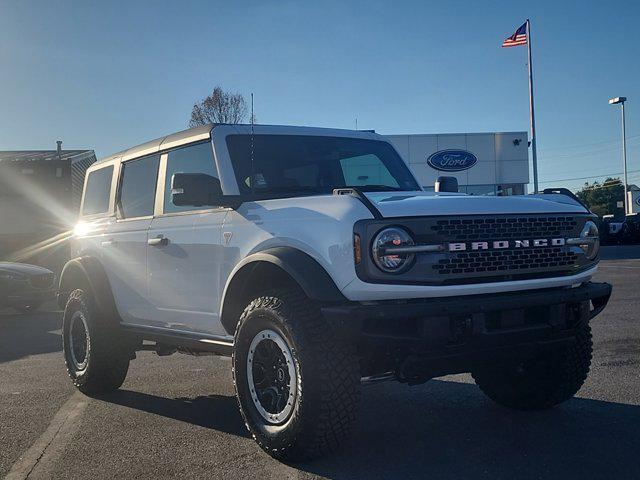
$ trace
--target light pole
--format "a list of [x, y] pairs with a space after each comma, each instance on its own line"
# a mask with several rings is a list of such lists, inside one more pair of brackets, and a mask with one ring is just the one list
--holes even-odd
[[626, 140], [625, 117], [625, 112], [624, 105], [627, 99], [626, 97], [616, 97], [609, 100], [609, 104], [613, 105], [617, 104], [621, 104], [622, 124], [622, 141], [623, 161], [624, 183], [624, 194], [623, 203], [624, 207], [625, 215], [629, 214], [627, 192], [628, 183], [627, 182], [627, 169], [626, 146]]

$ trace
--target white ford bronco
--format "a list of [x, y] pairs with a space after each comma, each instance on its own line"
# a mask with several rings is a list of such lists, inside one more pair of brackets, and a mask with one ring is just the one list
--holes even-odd
[[166, 136], [105, 158], [88, 169], [79, 223], [73, 236], [73, 257], [60, 276], [59, 304], [65, 308], [63, 325], [64, 355], [70, 377], [79, 390], [91, 396], [120, 388], [136, 350], [153, 350], [162, 355], [174, 353], [230, 355], [240, 412], [252, 437], [275, 458], [294, 460], [324, 455], [337, 447], [355, 421], [362, 384], [388, 378], [414, 385], [445, 374], [471, 372], [480, 389], [500, 405], [523, 410], [545, 409], [573, 397], [588, 375], [592, 350], [590, 320], [604, 308], [612, 291], [610, 285], [590, 282], [598, 261], [599, 240], [595, 217], [571, 195], [553, 194], [505, 197], [480, 197], [458, 194], [454, 179], [442, 178], [435, 192], [425, 192], [390, 143], [372, 132], [284, 126], [209, 125]]

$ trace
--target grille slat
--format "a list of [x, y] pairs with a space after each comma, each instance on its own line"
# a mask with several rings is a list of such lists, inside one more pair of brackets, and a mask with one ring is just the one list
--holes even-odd
[[577, 254], [560, 247], [545, 247], [522, 250], [487, 250], [472, 252], [464, 252], [453, 254], [453, 258], [439, 260], [432, 268], [442, 275], [494, 271], [510, 271], [517, 272], [542, 268], [571, 267], [578, 259]]
[[577, 223], [575, 218], [570, 216], [550, 216], [543, 217], [494, 218], [467, 220], [452, 220], [444, 219], [437, 221], [436, 225], [431, 226], [431, 230], [437, 235], [442, 237], [455, 238], [462, 240], [487, 240], [521, 238], [542, 238], [559, 236], [575, 229]]

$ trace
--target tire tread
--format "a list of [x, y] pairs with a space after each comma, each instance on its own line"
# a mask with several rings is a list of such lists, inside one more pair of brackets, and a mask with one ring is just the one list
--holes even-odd
[[[236, 330], [236, 343], [244, 325], [257, 310], [269, 309], [285, 322], [285, 326], [300, 343], [299, 353], [308, 362], [313, 362], [316, 374], [321, 378], [313, 380], [321, 382], [321, 398], [316, 399], [319, 406], [319, 413], [314, 424], [305, 428], [286, 445], [275, 448], [269, 444], [257, 434], [251, 424], [251, 419], [244, 413], [239, 400], [240, 410], [249, 432], [262, 449], [275, 458], [291, 460], [302, 460], [322, 456], [333, 452], [349, 434], [355, 422], [360, 399], [360, 378], [358, 361], [353, 346], [339, 339], [333, 327], [322, 317], [319, 308], [298, 289], [277, 289], [266, 293], [250, 302], [240, 317]], [[234, 351], [234, 384], [236, 379], [235, 368], [237, 364]]]

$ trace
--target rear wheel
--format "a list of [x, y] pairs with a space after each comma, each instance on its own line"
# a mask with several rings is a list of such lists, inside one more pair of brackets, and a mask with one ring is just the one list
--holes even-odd
[[104, 318], [98, 311], [91, 296], [83, 290], [77, 289], [72, 292], [67, 302], [63, 318], [63, 346], [65, 361], [68, 373], [74, 384], [80, 391], [89, 395], [112, 391], [118, 389], [123, 383], [127, 373], [132, 352], [129, 343], [120, 330], [119, 326], [114, 324], [111, 319]]
[[256, 298], [244, 310], [236, 330], [233, 358], [233, 368], [236, 391], [242, 416], [251, 435], [267, 453], [278, 459], [301, 460], [323, 455], [333, 451], [348, 434], [355, 420], [359, 402], [360, 380], [358, 361], [351, 345], [341, 339], [321, 316], [319, 309], [297, 289], [275, 291]]
[[476, 383], [489, 398], [504, 406], [520, 410], [536, 410], [550, 408], [571, 398], [578, 392], [588, 375], [592, 356], [592, 338], [589, 324], [584, 324], [579, 329], [573, 342], [561, 348], [525, 361], [515, 361], [497, 364], [485, 365], [472, 372]]

